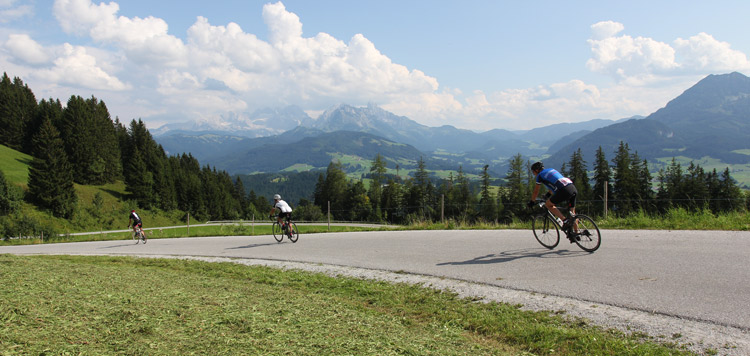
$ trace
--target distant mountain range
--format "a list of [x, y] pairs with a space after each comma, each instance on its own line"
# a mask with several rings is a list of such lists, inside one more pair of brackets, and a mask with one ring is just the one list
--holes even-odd
[[500, 129], [479, 133], [450, 126], [428, 127], [405, 117], [396, 115], [376, 106], [356, 107], [343, 104], [332, 107], [314, 120], [297, 107], [259, 110], [249, 115], [228, 115], [206, 130], [207, 126], [196, 125], [189, 131], [185, 125], [176, 130], [166, 126], [151, 132], [170, 155], [190, 151], [199, 161], [233, 173], [245, 173], [319, 169], [325, 168], [332, 159], [342, 160], [354, 170], [359, 162], [370, 161], [378, 154], [384, 155], [391, 169], [397, 164], [406, 169], [414, 166], [421, 156], [431, 169], [456, 169], [460, 166], [469, 173], [489, 164], [496, 177], [507, 173], [507, 159], [517, 154], [529, 159], [544, 159], [547, 166], [558, 167], [569, 159], [574, 151], [581, 147], [585, 161], [593, 162], [596, 150], [600, 145], [610, 161], [620, 141], [627, 142], [631, 150], [652, 163], [659, 159], [681, 156], [691, 159], [713, 158], [729, 164], [750, 164], [750, 144], [746, 142], [750, 134], [750, 78], [738, 73], [707, 77], [648, 117], [638, 116], [615, 121], [600, 119], [577, 123], [564, 123], [523, 131], [511, 131]]
[[660, 159], [664, 160], [673, 157], [681, 157], [697, 160], [709, 157], [727, 164], [750, 165], [750, 92], [750, 78], [736, 72], [729, 74], [708, 76], [671, 101], [667, 105], [641, 120], [630, 120], [600, 128], [569, 143], [553, 153], [546, 160], [556, 166], [569, 159], [572, 152], [581, 147], [583, 155], [592, 161], [596, 150], [600, 145], [607, 156], [613, 156], [621, 141], [627, 143], [632, 151], [636, 151], [641, 159], [647, 159], [652, 163]]
[[[154, 131], [155, 138], [170, 155], [189, 152], [202, 162], [233, 173], [265, 172], [288, 169], [297, 170], [301, 167], [308, 169], [325, 168], [334, 157], [358, 155], [361, 159], [372, 160], [377, 153], [406, 169], [414, 167], [421, 156], [432, 169], [448, 167], [455, 170], [461, 165], [467, 172], [489, 163], [496, 169], [502, 167], [509, 157], [520, 153], [525, 156], [540, 156], [546, 154], [549, 145], [562, 135], [582, 135], [594, 129], [614, 123], [610, 120], [596, 120], [573, 124], [559, 124], [533, 130], [513, 132], [499, 129], [479, 133], [450, 126], [428, 127], [402, 116], [398, 116], [373, 105], [360, 108], [342, 104], [325, 111], [317, 120], [306, 119], [301, 115], [296, 116], [300, 124], [293, 129], [277, 135], [261, 137], [248, 137], [246, 128], [231, 132], [218, 130], [188, 131], [184, 126], [179, 130], [158, 129]], [[376, 145], [368, 145], [353, 151], [353, 141], [361, 140], [360, 136], [352, 133], [365, 133], [378, 140], [389, 143], [390, 150], [385, 150]], [[296, 153], [301, 145], [303, 149], [313, 142], [321, 149], [325, 146], [326, 158], [316, 154], [314, 158], [306, 152]], [[308, 157], [311, 162], [300, 162], [296, 159], [286, 167], [281, 162], [290, 162], [289, 157], [279, 157], [281, 150], [300, 157]], [[266, 121], [276, 121], [271, 117]], [[256, 128], [254, 133], [261, 132]]]

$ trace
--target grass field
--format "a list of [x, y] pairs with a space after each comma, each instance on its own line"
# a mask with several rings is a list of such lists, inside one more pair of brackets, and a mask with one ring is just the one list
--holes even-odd
[[47, 256], [20, 256], [0, 255], [4, 285], [0, 290], [0, 352], [4, 355], [24, 354], [85, 355], [115, 354], [182, 355], [485, 355], [687, 355], [672, 345], [662, 345], [589, 325], [583, 320], [569, 320], [556, 313], [521, 311], [517, 306], [460, 299], [450, 293], [408, 285], [330, 277], [319, 274], [225, 263], [119, 257]]
[[12, 184], [20, 185], [25, 187], [27, 185], [28, 177], [28, 168], [32, 160], [31, 156], [22, 153], [11, 149], [3, 145], [0, 145], [0, 167], [5, 175], [6, 179]]

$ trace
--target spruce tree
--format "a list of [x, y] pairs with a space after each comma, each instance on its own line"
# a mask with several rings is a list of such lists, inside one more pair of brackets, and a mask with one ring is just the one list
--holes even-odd
[[382, 196], [382, 186], [385, 182], [385, 175], [387, 171], [386, 162], [380, 154], [378, 153], [373, 161], [370, 171], [371, 182], [368, 194], [372, 207], [373, 216], [370, 218], [375, 221], [379, 221], [382, 220], [381, 204]]
[[18, 209], [21, 198], [17, 190], [6, 180], [4, 173], [0, 169], [0, 216], [7, 215], [12, 213]]
[[566, 175], [573, 181], [578, 193], [577, 199], [580, 201], [587, 201], [591, 199], [592, 195], [592, 191], [586, 166], [587, 162], [583, 158], [582, 151], [580, 148], [572, 154], [569, 164], [570, 168]]
[[632, 158], [628, 144], [621, 141], [613, 161], [614, 171], [614, 182], [611, 196], [614, 203], [615, 208], [623, 213], [627, 214], [632, 210], [635, 205], [635, 177], [632, 171]]
[[479, 204], [480, 206], [480, 214], [486, 221], [490, 222], [494, 222], [497, 218], [497, 206], [495, 197], [493, 197], [490, 191], [490, 176], [488, 170], [489, 165], [484, 165], [482, 173], [481, 191]]
[[525, 209], [525, 203], [530, 199], [532, 186], [530, 184], [530, 179], [526, 163], [523, 159], [520, 153], [510, 159], [505, 185], [507, 192], [506, 198], [503, 204], [507, 213], [506, 218], [520, 215]]
[[48, 209], [57, 217], [72, 218], [77, 199], [73, 181], [73, 169], [67, 159], [59, 134], [50, 121], [46, 120], [40, 128], [39, 132], [34, 138], [34, 158], [30, 166], [28, 187], [31, 200], [40, 207]]
[[611, 169], [601, 146], [599, 146], [596, 152], [596, 155], [594, 169], [594, 185], [592, 193], [592, 198], [595, 200], [602, 202], [597, 204], [597, 210], [603, 210], [604, 206], [605, 190], [607, 193], [607, 200], [611, 194], [612, 190], [611, 183]]
[[31, 144], [24, 141], [33, 135], [27, 133], [28, 124], [33, 118], [35, 114], [37, 103], [34, 94], [20, 78], [15, 77], [12, 82], [5, 72], [3, 76], [0, 80], [0, 143], [14, 149], [27, 153], [31, 153]]

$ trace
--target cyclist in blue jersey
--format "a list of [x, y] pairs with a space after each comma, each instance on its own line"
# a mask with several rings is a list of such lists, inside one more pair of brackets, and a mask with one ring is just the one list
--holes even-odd
[[548, 190], [546, 194], [548, 198], [545, 203], [546, 207], [556, 216], [563, 220], [563, 229], [565, 230], [570, 227], [568, 222], [564, 215], [559, 211], [555, 205], [567, 200], [568, 202], [571, 215], [575, 215], [575, 206], [577, 193], [577, 189], [571, 180], [556, 170], [551, 168], [544, 168], [543, 162], [537, 162], [531, 165], [531, 172], [535, 175], [536, 185], [533, 191], [531, 199], [528, 205], [533, 207], [542, 183], [546, 186]]

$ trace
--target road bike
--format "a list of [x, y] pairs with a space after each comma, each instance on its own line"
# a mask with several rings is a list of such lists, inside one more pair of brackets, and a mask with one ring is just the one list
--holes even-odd
[[133, 232], [132, 237], [136, 244], [137, 244], [142, 241], [145, 245], [147, 242], [147, 237], [145, 233], [140, 226], [137, 226]]
[[601, 241], [601, 235], [598, 227], [592, 218], [582, 214], [571, 215], [568, 210], [568, 220], [573, 223], [564, 229], [561, 222], [554, 214], [548, 210], [545, 204], [545, 200], [537, 200], [537, 205], [544, 210], [533, 217], [532, 224], [532, 230], [538, 242], [545, 247], [549, 249], [554, 249], [559, 243], [561, 229], [571, 243], [575, 243], [583, 250], [589, 252], [594, 252], [600, 247]]
[[299, 231], [296, 224], [292, 221], [290, 217], [288, 216], [283, 220], [281, 225], [279, 224], [277, 216], [270, 216], [270, 218], [274, 220], [272, 227], [272, 231], [273, 235], [277, 242], [281, 242], [285, 236], [294, 243], [296, 243], [299, 237]]

